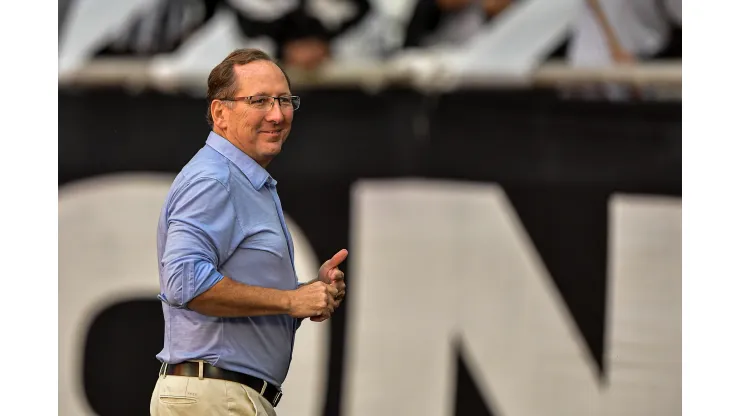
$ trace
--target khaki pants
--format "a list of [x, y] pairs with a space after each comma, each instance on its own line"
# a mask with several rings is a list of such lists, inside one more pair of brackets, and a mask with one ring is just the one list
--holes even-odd
[[155, 416], [198, 416], [202, 415], [225, 416], [277, 416], [275, 411], [271, 404], [256, 391], [244, 385], [235, 382], [206, 378], [160, 375], [153, 392], [150, 404], [150, 415]]

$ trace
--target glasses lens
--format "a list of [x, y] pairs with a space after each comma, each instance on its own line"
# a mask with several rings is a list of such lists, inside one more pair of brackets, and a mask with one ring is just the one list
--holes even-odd
[[271, 97], [263, 96], [252, 96], [251, 98], [250, 96], [249, 104], [255, 108], [260, 109], [265, 109], [269, 107], [271, 103], [272, 98]]
[[280, 96], [282, 97], [278, 97], [279, 103], [281, 107], [286, 108], [292, 108], [293, 104], [292, 103], [292, 98], [289, 96]]

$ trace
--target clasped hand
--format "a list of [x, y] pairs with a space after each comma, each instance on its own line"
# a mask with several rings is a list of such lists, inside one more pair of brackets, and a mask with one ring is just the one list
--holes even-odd
[[346, 289], [343, 272], [339, 269], [339, 265], [347, 259], [348, 253], [347, 249], [342, 249], [320, 267], [317, 279], [310, 283], [302, 286], [295, 291], [291, 305], [291, 316], [298, 318], [309, 318], [315, 322], [322, 322], [330, 317], [345, 297]]

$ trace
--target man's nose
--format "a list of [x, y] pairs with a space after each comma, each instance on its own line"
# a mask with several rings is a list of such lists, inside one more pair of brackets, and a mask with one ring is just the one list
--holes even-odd
[[279, 102], [273, 98], [273, 103], [271, 107], [267, 112], [265, 119], [272, 122], [279, 123], [284, 119], [284, 115], [281, 108]]

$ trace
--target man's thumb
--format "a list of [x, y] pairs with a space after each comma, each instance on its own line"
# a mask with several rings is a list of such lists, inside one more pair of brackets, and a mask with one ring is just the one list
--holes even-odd
[[329, 260], [328, 260], [324, 263], [324, 267], [331, 268], [337, 267], [343, 262], [344, 262], [348, 255], [348, 251], [345, 249], [343, 249], [338, 252]]

